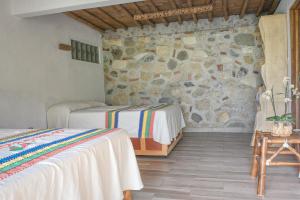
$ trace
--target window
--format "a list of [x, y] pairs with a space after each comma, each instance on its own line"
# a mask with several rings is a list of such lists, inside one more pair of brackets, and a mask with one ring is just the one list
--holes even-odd
[[75, 40], [71, 40], [72, 54], [72, 59], [79, 60], [87, 62], [95, 63], [99, 63], [99, 52], [98, 47], [83, 43]]

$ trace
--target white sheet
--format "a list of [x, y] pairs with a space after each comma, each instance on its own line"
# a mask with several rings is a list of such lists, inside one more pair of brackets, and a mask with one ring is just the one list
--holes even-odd
[[[177, 136], [181, 129], [185, 127], [184, 119], [179, 105], [171, 105], [160, 110], [156, 111], [154, 124], [153, 131], [153, 140], [161, 144], [170, 144], [175, 137]], [[111, 110], [121, 108], [125, 106], [106, 106], [100, 107], [78, 110], [70, 113], [68, 128], [105, 128], [105, 112]], [[140, 110], [133, 110], [129, 111], [123, 111], [119, 113], [119, 124], [118, 128], [124, 129], [128, 132], [130, 137], [138, 138], [138, 130], [139, 126]]]
[[[100, 200], [120, 200], [124, 197], [122, 191], [127, 190], [140, 190], [143, 186], [132, 145], [126, 131], [118, 129], [113, 132], [91, 141], [76, 146], [57, 154], [50, 158], [39, 162], [28, 168], [1, 181], [0, 182], [0, 199], [7, 200]], [[67, 129], [63, 134], [73, 134], [86, 130], [73, 130]], [[6, 130], [0, 132], [0, 137], [10, 133]], [[11, 133], [15, 133], [19, 131], [13, 130], [12, 129]]]

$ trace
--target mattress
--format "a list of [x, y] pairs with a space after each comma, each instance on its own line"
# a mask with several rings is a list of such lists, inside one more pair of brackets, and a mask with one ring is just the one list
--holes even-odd
[[[107, 116], [109, 112], [117, 112], [118, 116], [118, 123], [117, 127], [124, 129], [128, 132], [130, 137], [135, 138], [148, 137], [153, 138], [153, 140], [161, 144], [169, 145], [173, 140], [177, 136], [181, 129], [185, 127], [185, 123], [183, 117], [182, 112], [179, 105], [165, 105], [161, 109], [155, 110], [155, 117], [153, 117], [153, 120], [149, 121], [151, 131], [151, 135], [143, 135], [143, 121], [141, 116], [146, 113], [143, 111], [150, 109], [151, 106], [106, 106], [83, 109], [71, 112], [69, 116], [69, 120], [68, 125], [69, 128], [100, 128], [107, 127]], [[144, 115], [144, 120], [146, 117]]]
[[123, 199], [123, 191], [128, 190], [139, 190], [143, 187], [136, 159], [132, 145], [126, 131], [119, 129], [49, 129], [45, 130], [0, 130], [0, 199], [11, 200], [27, 199], [34, 200], [63, 200], [67, 199], [78, 200], [87, 199], [94, 200]]

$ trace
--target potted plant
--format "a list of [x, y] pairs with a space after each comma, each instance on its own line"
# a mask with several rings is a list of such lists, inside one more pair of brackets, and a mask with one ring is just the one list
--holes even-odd
[[[278, 136], [285, 137], [292, 135], [294, 119], [291, 113], [288, 113], [291, 103], [293, 98], [299, 98], [300, 94], [297, 88], [296, 88], [292, 85], [289, 77], [285, 77], [283, 81], [284, 86], [285, 90], [284, 93], [280, 93], [274, 94], [274, 92], [273, 87], [271, 90], [267, 90], [263, 95], [263, 97], [270, 101], [271, 101], [274, 114], [275, 115], [267, 118], [265, 120], [270, 121], [274, 122], [271, 134], [274, 136]], [[274, 97], [276, 95], [284, 95], [284, 114], [281, 115], [277, 113]]]

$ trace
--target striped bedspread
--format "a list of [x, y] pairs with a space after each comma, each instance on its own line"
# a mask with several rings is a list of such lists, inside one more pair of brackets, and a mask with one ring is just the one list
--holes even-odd
[[45, 130], [34, 130], [28, 131], [14, 135], [5, 137], [0, 139], [0, 181], [27, 168], [39, 162], [55, 155], [61, 152], [88, 141], [98, 138], [109, 133], [113, 131], [112, 129], [103, 129], [105, 130], [94, 129], [82, 131], [76, 130], [71, 130], [67, 131], [63, 129], [49, 129]]
[[120, 112], [125, 111], [138, 111], [140, 112], [139, 116], [139, 120], [138, 137], [141, 138], [153, 138], [153, 127], [155, 119], [155, 114], [157, 110], [163, 109], [169, 106], [168, 104], [158, 104], [160, 105], [140, 106], [130, 106], [108, 111], [105, 113], [106, 119], [106, 128], [119, 128], [119, 121], [122, 120], [119, 116]]
[[95, 200], [106, 200], [110, 199], [123, 200], [123, 190], [139, 190], [143, 187], [133, 147], [127, 132], [121, 129], [55, 129], [33, 130], [10, 130], [0, 129], [0, 199], [11, 200], [29, 199], [32, 200], [63, 200], [67, 199], [78, 200], [82, 199]]

